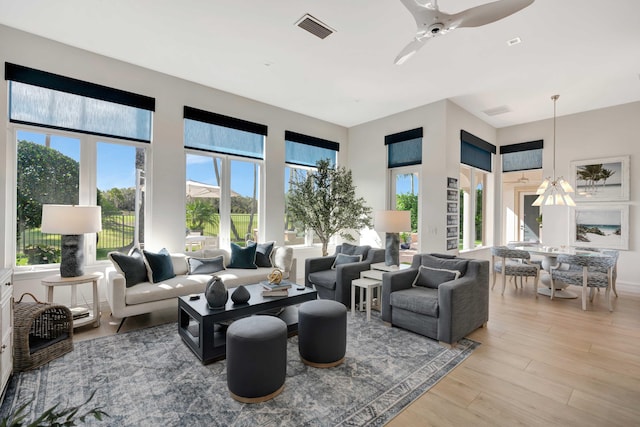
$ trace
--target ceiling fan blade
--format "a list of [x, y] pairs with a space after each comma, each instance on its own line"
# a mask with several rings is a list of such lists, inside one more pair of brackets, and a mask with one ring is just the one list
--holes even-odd
[[400, 65], [407, 61], [410, 57], [414, 55], [430, 38], [426, 38], [420, 39], [414, 38], [414, 40], [407, 45], [398, 55], [393, 62], [397, 65]]
[[476, 27], [488, 24], [497, 21], [513, 14], [523, 9], [532, 4], [535, 0], [499, 0], [494, 2], [482, 5], [468, 9], [451, 16], [454, 22], [460, 22], [456, 26], [457, 28], [470, 27]]
[[431, 21], [431, 17], [437, 10], [437, 3], [433, 2], [428, 2], [427, 4], [423, 4], [415, 0], [400, 0], [402, 3], [411, 14], [414, 18], [418, 27], [422, 26], [426, 22]]

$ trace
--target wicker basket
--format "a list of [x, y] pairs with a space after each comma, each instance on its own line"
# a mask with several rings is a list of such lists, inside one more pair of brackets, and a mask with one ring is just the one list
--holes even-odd
[[[48, 362], [69, 352], [73, 349], [73, 321], [71, 311], [66, 306], [41, 302], [31, 293], [24, 293], [14, 305], [14, 371], [23, 371], [36, 368]], [[24, 295], [29, 295], [35, 302], [23, 302]]]

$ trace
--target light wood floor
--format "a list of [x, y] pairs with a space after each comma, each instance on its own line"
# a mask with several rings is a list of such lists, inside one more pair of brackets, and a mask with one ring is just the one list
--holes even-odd
[[[500, 296], [500, 276], [496, 285], [490, 296], [490, 316], [488, 326], [473, 333], [468, 337], [481, 343], [469, 358], [389, 423], [392, 427], [421, 426], [640, 426], [640, 291], [637, 287], [618, 285], [619, 298], [614, 298], [614, 313], [608, 311], [603, 292], [598, 293], [586, 311], [582, 311], [580, 299], [560, 300], [541, 296], [536, 300], [531, 281], [517, 291], [509, 282], [504, 296]], [[127, 319], [122, 331], [145, 327], [176, 320], [176, 309]], [[99, 328], [86, 327], [76, 330], [75, 340], [82, 340], [115, 333], [117, 322], [110, 322], [107, 311]]]

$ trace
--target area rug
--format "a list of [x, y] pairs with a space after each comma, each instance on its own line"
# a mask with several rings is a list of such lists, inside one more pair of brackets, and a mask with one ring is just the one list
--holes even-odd
[[346, 359], [342, 365], [328, 369], [310, 368], [299, 361], [296, 336], [288, 340], [288, 364], [284, 391], [272, 400], [257, 404], [244, 404], [231, 399], [226, 384], [226, 361], [203, 365], [180, 340], [175, 323], [75, 343], [73, 351], [37, 370], [15, 374], [11, 381], [0, 412], [4, 416], [31, 399], [29, 414], [39, 414], [59, 401], [63, 406], [81, 404], [95, 390], [95, 395], [90, 405], [101, 405], [110, 417], [101, 422], [91, 421], [86, 425], [117, 426], [381, 426], [430, 388], [465, 359], [478, 344], [465, 338], [455, 349], [446, 349], [433, 340], [399, 329], [385, 326], [377, 315], [367, 322], [363, 312], [355, 315], [348, 314], [348, 339]]

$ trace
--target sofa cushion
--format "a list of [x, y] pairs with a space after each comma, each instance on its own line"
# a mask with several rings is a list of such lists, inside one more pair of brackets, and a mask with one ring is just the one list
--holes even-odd
[[341, 243], [341, 249], [340, 253], [348, 255], [360, 255], [363, 257], [360, 259], [366, 259], [370, 246], [366, 245], [360, 246], [354, 245], [347, 243]]
[[227, 267], [229, 268], [250, 269], [256, 269], [257, 265], [255, 264], [256, 254], [257, 245], [255, 243], [248, 245], [244, 248], [232, 242], [231, 245], [231, 261]]
[[127, 305], [139, 304], [163, 300], [196, 293], [204, 293], [206, 282], [212, 277], [209, 275], [181, 275], [166, 280], [160, 283], [154, 284], [148, 282], [144, 282], [128, 288], [125, 297], [125, 301]]
[[337, 270], [324, 270], [310, 273], [308, 277], [310, 282], [316, 285], [332, 290], [336, 289], [336, 284]]
[[130, 287], [142, 282], [146, 282], [148, 279], [148, 274], [143, 255], [140, 249], [134, 248], [129, 256], [116, 252], [109, 252], [108, 257], [112, 262], [116, 270], [125, 277], [125, 281], [126, 287]]
[[188, 274], [188, 267], [187, 256], [182, 253], [170, 253], [171, 260], [173, 265], [174, 273], [176, 275], [181, 275]]
[[277, 246], [272, 250], [271, 255], [272, 266], [279, 269], [287, 274], [291, 269], [293, 258], [293, 249], [290, 247], [281, 246]]
[[419, 287], [411, 288], [393, 292], [390, 295], [390, 305], [395, 308], [398, 308], [417, 313], [437, 318], [439, 316], [438, 299], [438, 290], [433, 288]]
[[347, 255], [343, 253], [338, 253], [331, 268], [332, 269], [336, 269], [337, 266], [350, 263], [358, 262], [362, 261], [362, 255]]
[[460, 272], [456, 270], [441, 269], [424, 266], [420, 266], [417, 274], [412, 284], [413, 287], [420, 286], [432, 288], [437, 288], [442, 283], [457, 279], [460, 275]]
[[157, 283], [171, 278], [175, 276], [173, 265], [169, 252], [164, 248], [159, 251], [160, 252], [155, 253], [144, 250], [142, 251], [144, 256], [145, 263], [147, 267], [148, 276], [148, 280], [153, 283]]
[[450, 259], [445, 259], [427, 254], [423, 254], [421, 257], [421, 264], [428, 267], [442, 269], [460, 271], [460, 277], [465, 275], [468, 263], [467, 259], [458, 258]]
[[225, 269], [224, 263], [224, 259], [222, 255], [212, 258], [204, 258], [188, 257], [188, 263], [189, 267], [188, 274], [210, 274], [215, 273], [221, 271]]
[[[255, 263], [257, 267], [272, 267], [271, 254], [275, 244], [275, 240], [270, 242], [260, 243], [256, 243], [256, 249]], [[247, 246], [255, 242], [247, 239]]]

